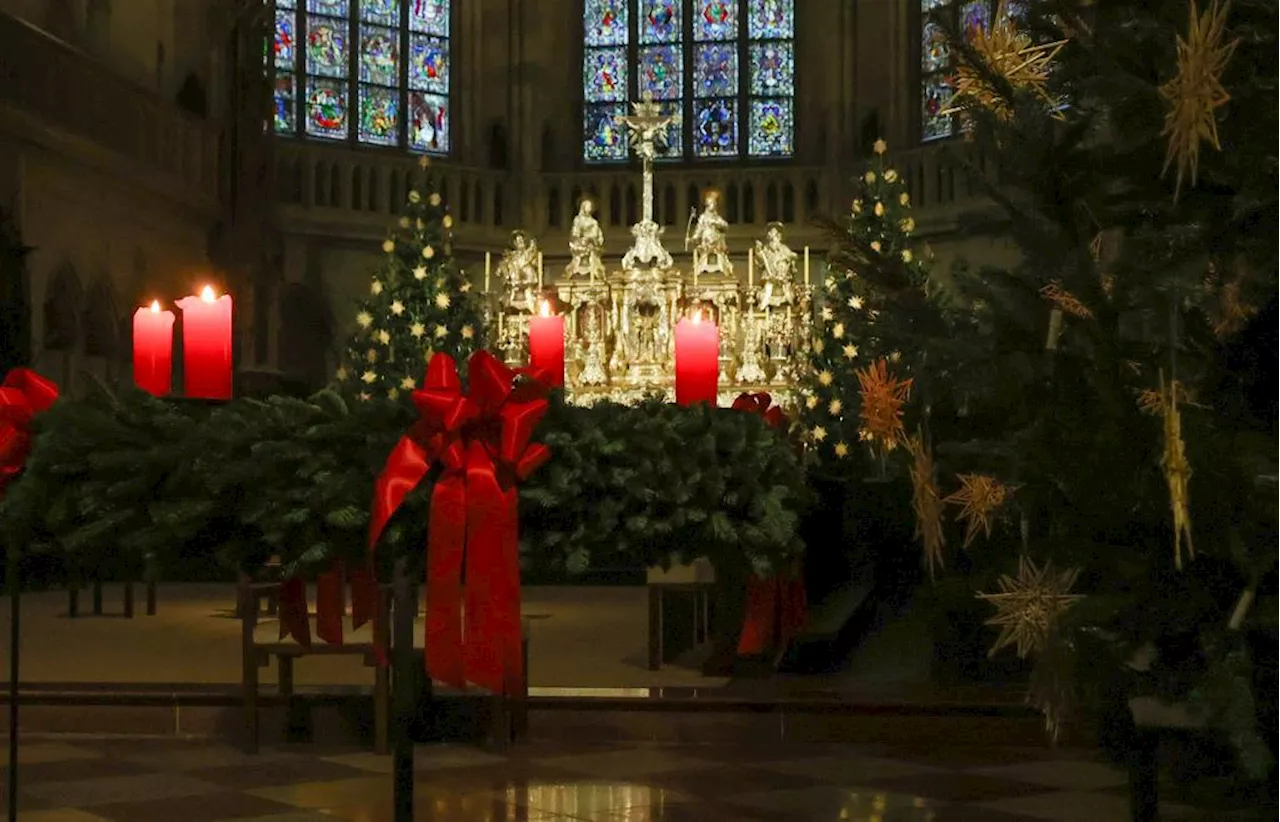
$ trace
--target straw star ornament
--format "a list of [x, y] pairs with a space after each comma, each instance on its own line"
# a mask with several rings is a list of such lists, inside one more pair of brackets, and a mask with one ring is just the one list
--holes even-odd
[[1019, 658], [1024, 658], [1043, 647], [1057, 618], [1068, 608], [1083, 597], [1069, 593], [1075, 582], [1079, 572], [1074, 569], [1054, 574], [1049, 563], [1040, 568], [1024, 554], [1019, 561], [1017, 576], [1002, 575], [997, 582], [1001, 593], [988, 594], [980, 593], [976, 597], [993, 605], [998, 613], [984, 623], [1000, 629], [999, 635], [988, 655], [993, 658], [1003, 648], [1013, 645]]
[[1189, 32], [1186, 39], [1179, 37], [1177, 41], [1177, 74], [1159, 90], [1168, 105], [1162, 134], [1168, 141], [1163, 173], [1176, 165], [1175, 200], [1179, 196], [1184, 177], [1189, 176], [1192, 187], [1196, 184], [1201, 143], [1206, 142], [1221, 151], [1217, 128], [1216, 111], [1231, 99], [1220, 80], [1238, 42], [1223, 43], [1226, 20], [1230, 5], [1214, 0], [1203, 14], [1199, 14], [1195, 0], [1191, 0]]
[[922, 434], [918, 433], [907, 442], [907, 448], [912, 457], [910, 476], [913, 489], [912, 504], [916, 519], [915, 535], [921, 542], [931, 580], [935, 578], [935, 570], [944, 566], [943, 551], [946, 541], [942, 525], [943, 502], [935, 481], [935, 470], [932, 449], [925, 443]]
[[855, 372], [859, 385], [861, 434], [885, 450], [890, 450], [905, 433], [902, 418], [903, 408], [909, 397], [912, 379], [900, 380], [889, 373], [886, 360], [879, 359], [865, 369]]
[[975, 104], [990, 111], [1003, 121], [1012, 118], [1013, 111], [1001, 90], [992, 87], [989, 78], [992, 73], [1000, 77], [1014, 91], [1030, 91], [1051, 109], [1057, 109], [1057, 102], [1048, 94], [1047, 85], [1053, 61], [1068, 41], [1061, 40], [1035, 45], [1028, 35], [1018, 29], [1016, 21], [1001, 2], [994, 21], [989, 28], [975, 28], [969, 46], [981, 59], [985, 67], [974, 66], [961, 59], [957, 64], [953, 80], [954, 93], [941, 114], [963, 112], [968, 104]]
[[958, 476], [962, 487], [944, 499], [945, 503], [960, 505], [962, 509], [957, 517], [967, 525], [963, 547], [967, 549], [981, 530], [990, 539], [995, 514], [1006, 502], [1015, 489], [1000, 482], [991, 476], [975, 474], [962, 474]]

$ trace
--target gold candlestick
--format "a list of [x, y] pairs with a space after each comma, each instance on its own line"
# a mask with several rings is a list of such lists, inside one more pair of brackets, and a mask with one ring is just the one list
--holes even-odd
[[803, 262], [804, 270], [804, 282], [807, 289], [810, 285], [810, 250], [807, 244], [804, 248], [804, 258]]

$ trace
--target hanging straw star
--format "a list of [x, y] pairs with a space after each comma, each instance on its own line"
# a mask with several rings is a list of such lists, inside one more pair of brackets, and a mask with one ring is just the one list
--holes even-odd
[[943, 503], [935, 479], [935, 472], [932, 451], [924, 441], [923, 436], [919, 432], [906, 443], [913, 460], [910, 472], [913, 489], [912, 505], [916, 518], [915, 537], [919, 539], [924, 553], [931, 580], [935, 579], [935, 569], [944, 567], [943, 551], [946, 541], [942, 526]]
[[1166, 385], [1161, 371], [1160, 380], [1161, 408], [1163, 418], [1164, 446], [1161, 465], [1169, 490], [1174, 533], [1175, 567], [1182, 571], [1182, 547], [1184, 536], [1189, 557], [1194, 558], [1188, 488], [1192, 470], [1185, 454], [1185, 444], [1182, 438], [1180, 414], [1178, 407], [1180, 387], [1176, 380]]
[[991, 535], [994, 515], [1004, 504], [1015, 489], [1001, 483], [992, 476], [972, 474], [962, 474], [957, 477], [962, 484], [961, 488], [944, 499], [945, 503], [963, 506], [958, 516], [967, 526], [963, 546], [966, 550], [981, 530], [988, 539]]
[[1176, 164], [1175, 202], [1179, 196], [1184, 177], [1189, 175], [1192, 186], [1196, 185], [1201, 142], [1206, 142], [1220, 150], [1215, 111], [1231, 99], [1220, 80], [1238, 41], [1223, 44], [1224, 29], [1230, 4], [1221, 5], [1218, 0], [1212, 0], [1207, 11], [1200, 15], [1194, 0], [1190, 0], [1190, 24], [1187, 38], [1177, 37], [1177, 74], [1159, 90], [1169, 105], [1162, 134], [1169, 140], [1162, 175]]
[[1054, 304], [1058, 309], [1067, 314], [1083, 319], [1089, 319], [1093, 317], [1092, 312], [1072, 294], [1061, 287], [1060, 283], [1055, 281], [1048, 284], [1041, 289], [1040, 294]]
[[1028, 91], [1040, 99], [1060, 118], [1062, 114], [1055, 112], [1059, 105], [1047, 92], [1047, 84], [1052, 68], [1052, 62], [1068, 41], [1062, 40], [1036, 45], [1025, 32], [1019, 31], [1015, 17], [1008, 14], [1002, 1], [995, 19], [989, 28], [978, 28], [973, 31], [970, 47], [986, 66], [969, 65], [963, 58], [959, 60], [952, 80], [955, 91], [941, 113], [946, 114], [962, 112], [970, 102], [990, 111], [1003, 120], [1011, 119], [1013, 112], [1003, 92], [991, 86], [990, 73], [999, 76], [1014, 91]]
[[976, 597], [992, 604], [998, 613], [984, 623], [1000, 629], [1000, 634], [989, 652], [990, 658], [1006, 647], [1014, 644], [1017, 655], [1023, 659], [1043, 647], [1058, 616], [1083, 596], [1068, 593], [1075, 583], [1079, 571], [1074, 569], [1052, 576], [1051, 563], [1039, 568], [1025, 555], [1020, 558], [1017, 577], [1002, 575], [997, 582], [1001, 593], [991, 594], [979, 593]]
[[889, 374], [886, 359], [880, 358], [863, 370], [855, 371], [859, 384], [861, 433], [863, 437], [877, 443], [883, 451], [891, 450], [905, 434], [902, 418], [903, 408], [909, 397], [912, 379], [899, 380]]

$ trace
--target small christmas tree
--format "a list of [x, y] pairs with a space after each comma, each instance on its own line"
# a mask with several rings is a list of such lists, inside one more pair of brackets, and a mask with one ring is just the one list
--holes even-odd
[[[371, 279], [369, 296], [357, 302], [356, 327], [346, 346], [335, 380], [346, 390], [363, 401], [379, 397], [394, 400], [420, 386], [429, 357], [436, 352], [448, 353], [462, 366], [471, 353], [482, 346], [484, 326], [480, 304], [464, 274], [452, 260], [451, 217], [433, 181], [428, 179], [425, 184], [408, 192], [406, 207], [395, 228], [382, 243], [383, 259]], [[428, 163], [424, 157], [421, 164], [425, 172]]]
[[[855, 454], [854, 443], [875, 438], [861, 422], [862, 393], [868, 370], [883, 373], [876, 364], [883, 359], [890, 374], [909, 378], [915, 370], [917, 346], [910, 344], [926, 316], [931, 326], [943, 322], [942, 312], [927, 295], [931, 292], [927, 254], [913, 248], [912, 235], [916, 228], [906, 181], [885, 159], [886, 145], [882, 140], [875, 143], [875, 154], [857, 183], [858, 193], [843, 224], [830, 225], [837, 239], [829, 263], [818, 330], [809, 355], [812, 367], [803, 387], [804, 402], [802, 420], [820, 462], [839, 472]], [[896, 447], [896, 441], [870, 443], [880, 451]]]

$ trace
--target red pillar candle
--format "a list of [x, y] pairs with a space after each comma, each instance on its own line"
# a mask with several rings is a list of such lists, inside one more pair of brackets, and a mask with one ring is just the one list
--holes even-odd
[[207, 399], [230, 400], [232, 392], [232, 298], [228, 295], [216, 297], [211, 287], [205, 286], [199, 296], [186, 297], [176, 302], [183, 312], [183, 333], [184, 392], [187, 397]]
[[565, 370], [565, 330], [564, 317], [550, 314], [550, 307], [548, 301], [542, 301], [540, 308], [540, 315], [530, 318], [529, 339], [530, 364], [546, 371], [549, 375], [550, 384], [554, 387], [564, 386]]
[[717, 326], [712, 322], [703, 321], [701, 312], [695, 312], [692, 318], [680, 320], [675, 330], [675, 390], [677, 403], [684, 405], [706, 402], [715, 405], [717, 401], [719, 366], [719, 338]]
[[172, 387], [172, 359], [174, 312], [161, 309], [158, 301], [153, 301], [150, 306], [137, 309], [133, 318], [133, 371], [135, 386], [158, 397], [169, 394]]

